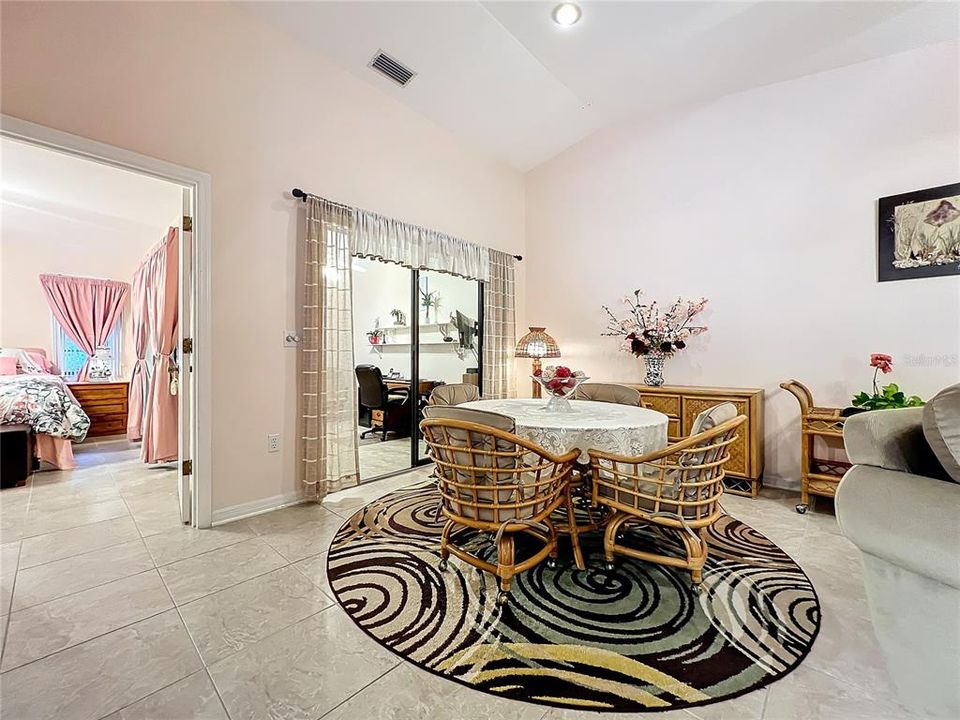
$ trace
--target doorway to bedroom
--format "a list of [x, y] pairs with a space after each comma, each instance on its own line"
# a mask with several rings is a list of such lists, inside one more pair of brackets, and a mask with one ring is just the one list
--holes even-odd
[[3, 225], [0, 234], [0, 424], [4, 437], [4, 456], [25, 437], [23, 463], [4, 463], [4, 542], [64, 532], [64, 542], [73, 537], [158, 537], [197, 522], [192, 466], [195, 433], [191, 347], [194, 322], [193, 227], [196, 189], [131, 167], [123, 167], [5, 132], [0, 141]]

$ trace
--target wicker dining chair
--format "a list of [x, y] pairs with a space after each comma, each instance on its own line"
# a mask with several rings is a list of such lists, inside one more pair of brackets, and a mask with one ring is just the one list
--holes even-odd
[[[637, 457], [626, 457], [594, 450], [590, 451], [594, 503], [609, 507], [614, 512], [607, 524], [604, 539], [604, 551], [608, 568], [612, 570], [615, 553], [660, 564], [689, 570], [695, 587], [702, 583], [702, 571], [708, 552], [706, 530], [723, 514], [719, 501], [723, 491], [724, 468], [729, 459], [729, 446], [736, 440], [738, 428], [747, 420], [732, 403], [723, 403], [703, 411], [696, 419], [690, 436], [663, 449]], [[653, 553], [618, 544], [618, 535], [626, 522], [643, 522], [675, 532], [683, 543], [686, 558]]]
[[465, 383], [457, 383], [453, 384], [446, 384], [438, 386], [431, 391], [428, 403], [429, 405], [440, 406], [454, 406], [469, 402], [480, 400], [480, 394], [479, 389], [476, 385]]
[[583, 383], [577, 388], [573, 399], [612, 403], [644, 407], [640, 392], [628, 386], [612, 383]]
[[[440, 490], [442, 514], [448, 519], [441, 534], [441, 570], [445, 570], [451, 554], [472, 566], [495, 575], [499, 580], [498, 605], [507, 602], [512, 578], [548, 558], [557, 558], [557, 530], [549, 518], [562, 502], [573, 464], [579, 453], [575, 450], [561, 456], [556, 456], [513, 433], [513, 419], [498, 414], [455, 407], [429, 406], [420, 427], [435, 465], [434, 473]], [[497, 554], [495, 564], [474, 554], [454, 543], [454, 535], [466, 528], [494, 534]], [[538, 551], [520, 561], [515, 554], [515, 535], [523, 532], [544, 544]]]

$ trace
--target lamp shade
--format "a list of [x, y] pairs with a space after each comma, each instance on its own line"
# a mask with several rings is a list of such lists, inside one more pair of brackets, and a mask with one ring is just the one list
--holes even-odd
[[529, 327], [529, 332], [521, 338], [517, 344], [515, 353], [515, 357], [542, 358], [549, 358], [560, 357], [560, 350], [554, 338], [547, 334], [544, 327]]

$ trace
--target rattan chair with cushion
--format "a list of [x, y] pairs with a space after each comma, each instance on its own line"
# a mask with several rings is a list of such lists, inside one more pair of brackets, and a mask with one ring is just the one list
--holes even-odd
[[[738, 414], [733, 403], [723, 403], [704, 411], [696, 418], [690, 436], [664, 449], [638, 457], [625, 457], [594, 450], [590, 451], [594, 503], [609, 507], [613, 512], [605, 529], [604, 548], [607, 563], [610, 568], [616, 554], [689, 570], [694, 585], [700, 585], [707, 554], [706, 530], [723, 514], [719, 502], [723, 490], [724, 468], [729, 459], [729, 446], [736, 440], [738, 429], [748, 418]], [[623, 524], [640, 521], [676, 532], [684, 546], [686, 558], [651, 553], [616, 543]]]
[[[592, 505], [589, 467], [578, 463], [575, 467], [568, 492], [570, 496], [567, 502], [567, 517], [565, 522], [558, 523], [557, 528], [561, 534], [570, 536], [575, 562], [579, 569], [586, 569], [586, 562], [578, 539], [581, 534], [594, 531], [600, 528], [604, 521], [603, 510]], [[579, 386], [572, 399], [611, 403], [643, 407], [641, 396], [637, 390], [628, 386], [611, 383], [584, 383]], [[579, 522], [574, 507], [581, 509], [580, 518], [586, 517], [586, 522]]]
[[476, 385], [465, 383], [449, 384], [441, 385], [433, 389], [428, 400], [428, 405], [441, 406], [454, 406], [469, 402], [480, 400], [481, 398], [479, 390]]
[[[548, 558], [557, 557], [557, 531], [549, 517], [564, 500], [564, 493], [578, 450], [558, 457], [513, 433], [513, 420], [503, 415], [456, 407], [428, 406], [420, 428], [436, 466], [434, 473], [440, 491], [442, 513], [448, 519], [441, 535], [441, 569], [445, 569], [451, 554], [472, 566], [493, 574], [499, 579], [500, 592], [496, 601], [501, 604], [507, 601], [512, 578]], [[495, 533], [496, 563], [477, 556], [457, 544], [454, 538], [464, 530], [468, 538], [475, 536], [470, 530]], [[519, 560], [515, 552], [515, 535], [523, 532], [542, 543], [542, 547], [528, 557]]]
[[640, 392], [628, 386], [611, 383], [583, 383], [578, 387], [573, 399], [622, 404], [636, 406], [643, 406]]

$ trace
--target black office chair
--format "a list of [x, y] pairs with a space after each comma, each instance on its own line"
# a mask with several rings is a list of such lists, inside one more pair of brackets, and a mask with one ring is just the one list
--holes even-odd
[[377, 366], [366, 364], [356, 366], [355, 371], [359, 387], [359, 404], [361, 410], [366, 410], [370, 417], [370, 429], [360, 434], [361, 440], [371, 433], [382, 432], [381, 441], [386, 441], [388, 432], [394, 432], [402, 436], [409, 435], [410, 426], [409, 393], [407, 389], [389, 390], [384, 382], [381, 370]]

